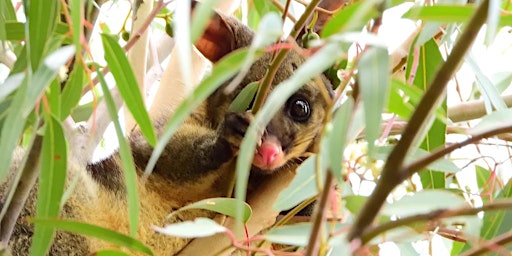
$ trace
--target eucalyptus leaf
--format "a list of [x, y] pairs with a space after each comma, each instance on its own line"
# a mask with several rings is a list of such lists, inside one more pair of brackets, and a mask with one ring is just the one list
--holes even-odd
[[405, 196], [399, 200], [392, 203], [385, 204], [382, 210], [382, 213], [389, 216], [394, 216], [403, 217], [445, 209], [449, 209], [457, 207], [467, 206], [467, 202], [461, 197], [449, 192], [442, 190], [424, 190], [416, 192], [415, 194], [409, 196]]
[[309, 237], [312, 229], [312, 223], [301, 223], [297, 224], [277, 227], [271, 230], [264, 235], [265, 239], [271, 242], [279, 244], [291, 245], [298, 246], [308, 246]]
[[136, 121], [140, 128], [142, 133], [150, 145], [154, 146], [156, 143], [156, 136], [148, 113], [145, 107], [144, 101], [135, 76], [126, 56], [123, 50], [115, 39], [111, 36], [102, 33], [102, 40], [105, 52], [105, 59], [107, 62], [113, 75], [120, 93], [123, 99], [125, 104]]
[[366, 125], [365, 136], [368, 143], [368, 156], [373, 159], [374, 155], [375, 143], [378, 138], [380, 133], [381, 115], [383, 112], [387, 95], [389, 83], [389, 56], [386, 49], [376, 48], [369, 48], [360, 58], [358, 64], [358, 73], [359, 87], [361, 91], [361, 96], [363, 101], [365, 113], [365, 121]]
[[[59, 216], [61, 199], [64, 192], [64, 187], [66, 179], [67, 163], [67, 144], [64, 136], [64, 132], [59, 121], [54, 118], [50, 113], [45, 113], [45, 132], [43, 140], [41, 162], [41, 171], [39, 179], [38, 196], [36, 214], [37, 218], [54, 218]], [[54, 227], [41, 226], [36, 224], [30, 251], [32, 255], [39, 255], [44, 254], [49, 250], [52, 240], [54, 231]]]
[[213, 211], [225, 215], [232, 217], [236, 217], [235, 214], [235, 210], [238, 205], [243, 205], [243, 218], [239, 221], [246, 223], [249, 219], [251, 215], [251, 208], [247, 203], [238, 201], [232, 198], [208, 198], [188, 205], [177, 210], [171, 213], [169, 217], [177, 213], [185, 210], [194, 209], [203, 209]]
[[315, 161], [317, 156], [311, 156], [302, 163], [297, 170], [294, 178], [288, 187], [280, 193], [273, 207], [274, 210], [279, 211], [289, 210], [305, 200], [314, 196], [319, 192], [316, 181]]
[[133, 157], [130, 150], [129, 143], [123, 134], [116, 107], [114, 100], [109, 90], [105, 80], [98, 68], [97, 73], [104, 96], [109, 114], [115, 128], [119, 144], [119, 152], [121, 160], [121, 168], [124, 172], [124, 177], [126, 186], [126, 197], [128, 205], [129, 228], [131, 237], [135, 237], [139, 221], [139, 198], [137, 190], [137, 175]]
[[29, 52], [30, 67], [34, 71], [38, 69], [42, 58], [44, 57], [45, 49], [47, 42], [54, 30], [57, 23], [58, 11], [60, 6], [59, 1], [23, 1], [25, 10], [27, 10], [27, 22], [29, 34], [29, 40], [27, 41]]
[[80, 222], [68, 220], [50, 219], [34, 219], [33, 222], [37, 225], [44, 227], [51, 227], [63, 231], [71, 232], [100, 239], [108, 242], [118, 246], [126, 248], [134, 252], [140, 252], [146, 255], [153, 255], [151, 249], [139, 241], [131, 237], [125, 235], [102, 227]]
[[5, 98], [19, 87], [20, 87], [22, 83], [25, 78], [25, 74], [23, 73], [17, 73], [19, 74], [15, 74], [8, 77], [7, 78], [4, 83], [0, 86], [0, 101], [4, 100]]
[[505, 109], [500, 111], [496, 111], [485, 116], [481, 120], [478, 124], [473, 127], [469, 129], [468, 133], [474, 135], [484, 133], [493, 130], [501, 128], [512, 127], [512, 109]]

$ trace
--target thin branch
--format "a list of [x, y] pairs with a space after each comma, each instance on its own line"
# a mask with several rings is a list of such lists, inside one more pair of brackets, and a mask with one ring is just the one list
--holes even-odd
[[[507, 244], [508, 244], [512, 243], [512, 232], [508, 232], [496, 237], [495, 239], [488, 241], [484, 242], [478, 246], [467, 251], [460, 255], [463, 256], [474, 256], [486, 254], [487, 252], [491, 252], [497, 248], [495, 247], [501, 247]], [[504, 249], [504, 252], [508, 252], [507, 253], [503, 255], [509, 255], [508, 253], [511, 253], [506, 249]]]
[[505, 133], [512, 132], [512, 126], [507, 126], [490, 130], [474, 136], [462, 142], [453, 144], [447, 147], [439, 149], [426, 156], [419, 159], [411, 163], [406, 165], [400, 169], [400, 173], [406, 176], [404, 179], [411, 176], [415, 173], [419, 171], [423, 168], [430, 164], [455, 150], [465, 146], [479, 141], [482, 139], [491, 137], [500, 134]]
[[379, 235], [387, 231], [400, 227], [423, 221], [433, 221], [439, 219], [452, 217], [459, 216], [470, 216], [475, 215], [482, 211], [489, 212], [489, 211], [506, 210], [512, 209], [512, 200], [497, 200], [491, 203], [488, 203], [480, 207], [473, 208], [469, 207], [462, 207], [454, 209], [442, 209], [423, 214], [420, 214], [399, 219], [395, 221], [390, 221], [380, 225], [368, 229], [362, 234], [361, 239], [363, 244], [368, 242]]
[[[0, 230], [0, 240], [3, 245], [7, 246], [8, 242], [9, 241], [17, 219], [25, 204], [26, 200], [36, 181], [39, 173], [39, 166], [40, 154], [42, 146], [42, 136], [36, 135], [25, 165], [22, 170], [17, 170], [22, 172], [20, 180], [16, 188], [11, 202], [6, 210], [4, 218], [1, 219]], [[16, 185], [13, 181], [12, 185]]]
[[405, 159], [420, 131], [425, 126], [427, 118], [433, 113], [435, 105], [441, 98], [448, 82], [451, 78], [458, 67], [486, 19], [489, 2], [488, 0], [484, 0], [478, 8], [476, 12], [467, 25], [453, 49], [452, 53], [448, 56], [447, 60], [440, 68], [438, 72], [428, 87], [429, 88], [418, 105], [408, 124], [400, 141], [390, 154], [382, 172], [381, 178], [371, 196], [366, 202], [362, 210], [356, 220], [348, 236], [349, 240], [359, 239], [365, 230], [374, 220], [390, 192], [407, 177], [407, 173], [399, 173]]
[[313, 221], [313, 225], [311, 233], [305, 255], [306, 256], [318, 255], [318, 250], [320, 235], [322, 232], [322, 226], [326, 217], [326, 209], [331, 187], [332, 187], [334, 181], [333, 176], [331, 171], [328, 171], [326, 175], [325, 185], [321, 194], [319, 203], [315, 207], [315, 213]]

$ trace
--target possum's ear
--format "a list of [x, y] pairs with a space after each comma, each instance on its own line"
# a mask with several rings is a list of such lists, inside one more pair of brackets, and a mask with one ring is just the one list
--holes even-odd
[[209, 60], [214, 63], [216, 62], [224, 56], [236, 49], [236, 40], [233, 28], [230, 24], [225, 18], [214, 12], [214, 13], [207, 26], [202, 36], [198, 40], [195, 44], [196, 48]]

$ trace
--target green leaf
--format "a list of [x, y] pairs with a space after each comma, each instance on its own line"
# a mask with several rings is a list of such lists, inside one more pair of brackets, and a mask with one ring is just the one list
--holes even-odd
[[103, 251], [98, 251], [93, 254], [96, 256], [130, 256], [130, 254], [124, 252], [112, 250], [101, 250]]
[[206, 237], [214, 235], [219, 233], [223, 233], [227, 231], [226, 227], [223, 226], [210, 219], [206, 218], [197, 218], [193, 221], [186, 221], [178, 223], [167, 225], [164, 228], [156, 227], [153, 228], [158, 232], [166, 235], [185, 238], [189, 238]]
[[[27, 118], [38, 101], [39, 97], [54, 79], [59, 68], [65, 64], [74, 53], [74, 46], [66, 46], [49, 55], [45, 60], [43, 65], [38, 69], [30, 80], [27, 76], [14, 95], [13, 100], [9, 109], [2, 128], [0, 140], [0, 152], [5, 152], [0, 155], [0, 162], [6, 163], [10, 162], [11, 156], [15, 146], [22, 133]], [[0, 179], [6, 176], [9, 167], [8, 165], [0, 165]]]
[[[64, 132], [59, 121], [54, 118], [50, 113], [45, 113], [45, 132], [43, 140], [41, 162], [41, 171], [39, 179], [37, 208], [36, 213], [37, 218], [51, 218], [59, 216], [61, 199], [64, 192], [64, 187], [66, 178], [67, 158], [67, 144], [64, 136]], [[31, 247], [31, 255], [41, 255], [48, 251], [52, 241], [54, 231], [54, 227], [42, 226], [36, 224]]]
[[359, 86], [364, 106], [366, 126], [365, 135], [368, 145], [368, 153], [369, 157], [374, 158], [375, 143], [379, 136], [381, 128], [381, 116], [388, 96], [387, 95], [389, 83], [389, 56], [386, 49], [377, 48], [371, 47], [360, 58], [358, 64], [358, 76]]
[[405, 196], [399, 200], [389, 204], [385, 204], [382, 210], [383, 215], [403, 217], [444, 209], [448, 209], [458, 207], [467, 206], [467, 202], [463, 198], [445, 190], [423, 190], [409, 196]]
[[137, 176], [133, 158], [130, 149], [128, 141], [124, 138], [117, 111], [114, 100], [109, 90], [105, 80], [98, 67], [97, 69], [97, 73], [107, 106], [108, 111], [115, 128], [119, 144], [119, 152], [121, 160], [121, 168], [124, 172], [124, 175], [127, 193], [128, 210], [130, 229], [130, 236], [135, 237], [139, 221], [139, 200], [137, 190]]
[[16, 21], [17, 19], [13, 4], [14, 3], [10, 0], [0, 0], [0, 15], [2, 20], [3, 18], [3, 21]]
[[487, 202], [491, 200], [492, 192], [491, 188], [492, 188], [491, 182], [492, 172], [478, 165], [475, 165], [475, 174], [476, 178], [477, 186], [479, 189], [480, 194], [482, 195], [481, 198], [483, 202]]
[[247, 203], [239, 201], [235, 199], [231, 198], [208, 198], [188, 205], [177, 210], [171, 213], [170, 216], [175, 214], [184, 210], [195, 209], [203, 209], [212, 211], [226, 215], [231, 217], [235, 217], [235, 210], [238, 205], [243, 205], [243, 217], [241, 220], [244, 224], [248, 221], [251, 215], [252, 211], [250, 207]]
[[327, 154], [329, 161], [331, 170], [334, 176], [338, 182], [342, 182], [342, 167], [343, 155], [345, 148], [347, 144], [347, 138], [350, 123], [353, 117], [352, 113], [354, 113], [354, 103], [352, 98], [349, 98], [336, 112], [333, 119], [332, 128], [330, 128], [331, 132], [322, 136], [322, 140], [329, 144], [327, 149], [321, 152], [323, 154]]
[[48, 91], [47, 89], [46, 94], [48, 105], [53, 116], [58, 117], [62, 116], [61, 115], [61, 86], [58, 80], [59, 79], [54, 79], [50, 85]]
[[377, 9], [377, 0], [372, 0], [368, 1], [357, 2], [350, 5], [344, 8], [340, 8], [328, 21], [323, 28], [321, 35], [322, 38], [326, 38], [332, 35], [342, 32], [358, 31], [362, 29], [365, 24], [369, 22], [372, 18], [376, 17], [380, 14]]
[[471, 53], [465, 59], [471, 68], [476, 77], [477, 84], [478, 84], [482, 93], [485, 102], [487, 106], [487, 111], [489, 112], [491, 111], [490, 107], [491, 105], [497, 110], [503, 110], [508, 108], [507, 106], [501, 97], [497, 89], [491, 81], [482, 71], [479, 65]]
[[353, 215], [357, 215], [360, 211], [364, 205], [364, 204], [368, 198], [364, 196], [356, 195], [352, 195], [348, 196], [345, 196], [343, 199], [344, 203], [345, 201], [345, 206]]
[[285, 226], [277, 227], [271, 230], [264, 235], [265, 239], [273, 243], [289, 245], [300, 246], [307, 246], [308, 244], [310, 234], [312, 230], [312, 223], [301, 223], [299, 224], [289, 225]]
[[0, 40], [12, 40], [12, 41], [16, 40], [21, 40], [25, 39], [25, 23], [23, 23], [15, 21], [5, 21], [4, 25], [5, 29], [5, 35], [0, 34]]
[[18, 88], [20, 87], [22, 83], [25, 78], [25, 74], [23, 73], [18, 73], [20, 74], [15, 74], [8, 77], [0, 87], [0, 101], [4, 100], [4, 99]]
[[[411, 72], [414, 72], [414, 78], [413, 85], [422, 91], [426, 91], [438, 70], [438, 68], [443, 63], [443, 59], [439, 50], [439, 47], [433, 38], [418, 47], [419, 56], [413, 56], [417, 58], [418, 64], [416, 70], [411, 71], [413, 58], [409, 58], [407, 65], [407, 78]], [[432, 124], [420, 146], [420, 148], [428, 152], [445, 145], [446, 124], [442, 121], [438, 119], [435, 119]], [[423, 189], [428, 189], [445, 188], [445, 178], [444, 173], [428, 169], [419, 173], [420, 178], [422, 183]], [[440, 108], [437, 109], [436, 113], [446, 117], [446, 100], [444, 100]], [[410, 57], [414, 55], [412, 48], [410, 54]]]
[[45, 51], [46, 43], [53, 32], [58, 21], [59, 1], [23, 1], [24, 7], [27, 17], [27, 21], [29, 36], [27, 43], [29, 51], [29, 57], [31, 69], [34, 71], [38, 69], [41, 60]]
[[478, 124], [472, 128], [468, 130], [468, 133], [473, 135], [478, 134], [484, 133], [493, 130], [512, 126], [512, 109], [504, 109], [506, 110], [496, 111], [484, 116]]
[[[499, 211], [490, 211], [484, 212], [483, 225], [480, 235], [481, 239], [490, 240], [501, 234], [509, 232], [512, 230], [512, 221], [510, 218], [505, 218], [506, 215], [510, 217], [512, 210], [505, 211], [501, 210]], [[508, 184], [503, 188], [494, 200], [499, 199], [510, 199], [512, 196], [512, 181], [509, 180]]]
[[[464, 23], [469, 21], [475, 11], [476, 7], [468, 5], [463, 6], [457, 5], [437, 5], [433, 6], [414, 6], [407, 12], [401, 18], [407, 18], [417, 20], [430, 21], [446, 23]], [[510, 25], [512, 24], [512, 16], [510, 15], [502, 14], [498, 24], [500, 27]]]
[[490, 46], [494, 40], [496, 36], [498, 29], [500, 18], [500, 14], [501, 10], [500, 5], [502, 1], [500, 0], [490, 0], [489, 3], [487, 20], [486, 24], [486, 28], [485, 45]]
[[81, 33], [82, 27], [82, 11], [83, 1], [81, 0], [71, 0], [73, 1], [68, 1], [70, 7], [69, 14], [71, 17], [72, 28], [73, 34], [73, 41], [78, 53], [81, 53], [81, 49], [82, 43], [80, 40]]
[[85, 80], [85, 71], [83, 66], [81, 62], [76, 62], [72, 71], [67, 81], [66, 82], [62, 91], [62, 100], [60, 120], [64, 120], [68, 116], [69, 116], [73, 108], [75, 108], [78, 104], [82, 95], [82, 91]]
[[123, 50], [115, 39], [111, 35], [102, 34], [102, 40], [105, 51], [105, 59], [116, 82], [117, 86], [125, 104], [136, 121], [140, 128], [142, 133], [152, 147], [156, 144], [156, 136], [149, 115], [146, 110], [144, 102], [136, 78]]
[[238, 94], [230, 105], [229, 108], [230, 111], [239, 112], [245, 112], [249, 107], [256, 94], [259, 84], [259, 82], [254, 82], [250, 83], [242, 89], [242, 91]]
[[435, 6], [414, 6], [401, 17], [405, 18], [417, 20], [430, 21], [446, 23], [460, 23], [467, 22], [473, 14], [476, 8], [472, 6], [448, 5], [437, 5]]
[[50, 219], [34, 219], [33, 222], [37, 225], [44, 227], [52, 227], [62, 231], [72, 232], [78, 234], [86, 236], [94, 237], [113, 244], [119, 246], [124, 247], [132, 251], [137, 252], [141, 252], [147, 255], [153, 255], [151, 249], [139, 241], [135, 239], [125, 235], [102, 227], [80, 222], [68, 220]]
[[[448, 159], [439, 159], [427, 166], [429, 169], [445, 173], [455, 173], [460, 171], [461, 169], [456, 166], [453, 162]], [[411, 155], [406, 157], [405, 164], [410, 164], [416, 160], [424, 157], [429, 154], [426, 150], [418, 149], [411, 154]], [[383, 146], [378, 148], [375, 157], [376, 159], [384, 161], [386, 160], [392, 148], [391, 146]]]
[[[290, 96], [313, 78], [334, 64], [335, 60], [342, 55], [343, 52], [338, 44], [327, 44], [298, 68], [291, 77], [281, 83], [273, 89], [262, 108], [256, 115], [253, 121], [250, 125], [241, 144], [236, 166], [237, 176], [235, 193], [235, 197], [240, 200], [244, 200], [246, 195], [249, 172], [255, 151], [255, 146], [257, 143], [259, 127], [266, 127], [272, 118], [285, 103]], [[241, 216], [242, 212], [240, 212], [237, 216]]]
[[278, 198], [275, 203], [273, 207], [274, 210], [279, 211], [289, 210], [305, 200], [314, 196], [318, 194], [319, 189], [316, 182], [316, 175], [315, 164], [317, 155], [308, 158], [300, 165], [296, 171], [296, 174], [289, 186], [279, 194]]
[[270, 1], [262, 0], [253, 0], [255, 1], [251, 1], [254, 5], [255, 9], [260, 17], [262, 17], [269, 13], [281, 13]]

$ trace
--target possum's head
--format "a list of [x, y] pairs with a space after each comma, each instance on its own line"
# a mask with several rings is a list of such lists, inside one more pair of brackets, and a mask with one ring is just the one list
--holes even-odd
[[[332, 93], [331, 83], [322, 74], [320, 76], [308, 82], [289, 98], [269, 123], [265, 129], [253, 161], [253, 167], [265, 173], [270, 173], [285, 167], [290, 164], [301, 162], [303, 158], [308, 156], [315, 140], [319, 135]], [[223, 16], [215, 14], [201, 39], [195, 45], [203, 55], [214, 63], [229, 53], [236, 49], [250, 46], [254, 34], [250, 29], [233, 18]], [[290, 51], [275, 75], [272, 85], [273, 87], [290, 77], [304, 61], [304, 58], [294, 51]], [[249, 83], [261, 80], [264, 76], [270, 64], [272, 53], [268, 53], [253, 64], [251, 68], [237, 89], [238, 92]], [[232, 100], [236, 93], [230, 98], [226, 96], [226, 100]]]

